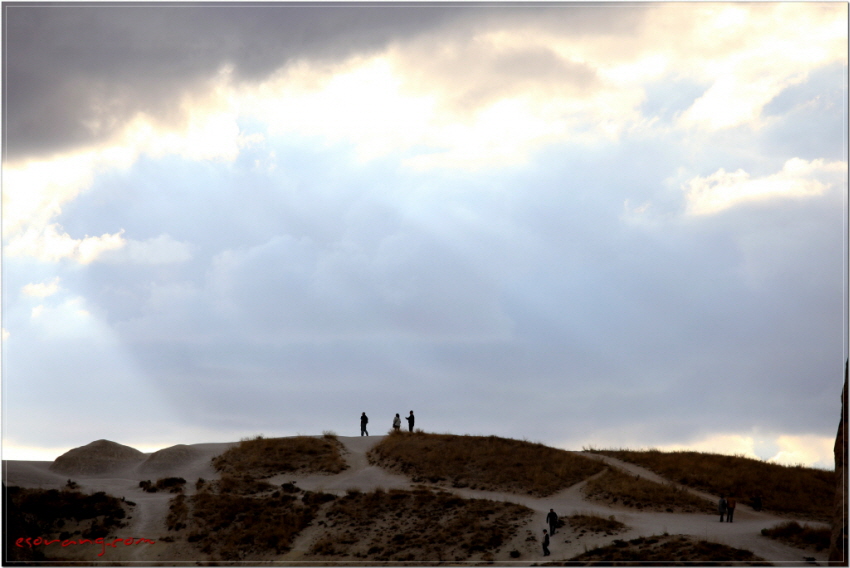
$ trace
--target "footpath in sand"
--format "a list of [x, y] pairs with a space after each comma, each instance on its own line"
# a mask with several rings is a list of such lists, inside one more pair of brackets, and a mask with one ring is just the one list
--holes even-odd
[[[520, 562], [557, 562], [569, 559], [590, 549], [611, 544], [615, 539], [625, 540], [666, 534], [685, 535], [751, 551], [768, 562], [801, 565], [826, 565], [827, 551], [815, 552], [790, 547], [761, 535], [761, 530], [790, 519], [752, 510], [744, 505], [738, 504], [734, 523], [719, 523], [719, 516], [693, 513], [645, 512], [622, 506], [618, 507], [586, 499], [582, 492], [586, 480], [545, 499], [510, 493], [424, 485], [456, 494], [460, 497], [512, 502], [523, 505], [534, 511], [534, 515], [510, 542], [505, 544], [494, 558], [495, 562], [512, 561], [508, 551], [521, 550]], [[139, 481], [164, 477], [182, 477], [187, 480], [186, 495], [194, 494], [194, 482], [198, 477], [210, 480], [219, 477], [210, 464], [211, 459], [227, 450], [233, 443], [176, 446], [151, 454], [141, 454], [138, 460], [87, 477], [71, 476], [84, 492], [100, 491], [136, 503], [120, 535], [156, 539], [158, 544], [109, 549], [103, 558], [93, 557], [92, 550], [64, 549], [65, 556], [111, 562], [140, 561], [164, 564], [204, 559], [186, 542], [167, 543], [161, 539], [169, 535], [164, 522], [173, 493], [146, 493], [139, 486]], [[344, 456], [350, 468], [338, 474], [281, 474], [267, 480], [274, 485], [294, 481], [300, 489], [342, 495], [351, 489], [367, 492], [377, 489], [409, 489], [423, 485], [368, 463], [366, 454], [383, 436], [337, 437], [347, 451]], [[540, 544], [546, 516], [551, 508], [562, 517], [583, 513], [612, 516], [629, 528], [614, 535], [576, 534], [567, 524], [552, 536], [550, 543], [551, 556], [543, 558]], [[63, 487], [70, 477], [50, 470], [51, 462], [4, 461], [4, 483], [9, 486], [50, 489]], [[290, 563], [314, 562], [319, 559], [305, 555], [325, 529], [314, 522], [298, 536], [290, 551], [273, 560]], [[654, 481], [667, 482], [656, 474], [638, 466], [593, 453], [581, 452], [586, 457], [602, 460], [608, 465]], [[688, 489], [693, 493], [714, 502], [717, 497]], [[346, 562], [338, 560], [324, 562], [330, 564]], [[806, 521], [811, 527], [823, 524]]]

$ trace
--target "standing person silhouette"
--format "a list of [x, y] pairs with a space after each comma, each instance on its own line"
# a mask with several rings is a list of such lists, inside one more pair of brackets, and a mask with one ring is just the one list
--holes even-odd
[[393, 420], [392, 426], [394, 430], [395, 431], [399, 431], [401, 422], [400, 421], [400, 417], [398, 412]]
[[727, 522], [733, 522], [733, 517], [735, 510], [736, 504], [736, 500], [732, 497], [727, 498]]
[[544, 535], [542, 545], [544, 556], [549, 556], [550, 552], [548, 548], [550, 541], [549, 535], [545, 529], [543, 531]]
[[365, 413], [366, 412], [363, 412], [360, 419], [361, 436], [365, 435], [365, 437], [369, 435], [367, 430], [368, 418]]
[[405, 418], [408, 422], [409, 430], [409, 432], [413, 432], [414, 426], [414, 420], [415, 420], [413, 411], [411, 410], [409, 416]]
[[554, 511], [554, 510], [550, 508], [550, 512], [547, 515], [546, 520], [550, 528], [549, 529], [551, 535], [554, 535], [556, 531], [558, 516]]

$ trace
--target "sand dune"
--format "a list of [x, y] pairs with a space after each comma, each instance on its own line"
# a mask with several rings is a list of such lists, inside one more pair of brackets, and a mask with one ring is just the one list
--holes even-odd
[[132, 467], [145, 460], [145, 454], [136, 449], [106, 440], [98, 440], [87, 445], [73, 449], [60, 456], [51, 464], [49, 470], [62, 475], [89, 476], [109, 475]]
[[[209, 461], [236, 443], [178, 445], [148, 454], [105, 439], [67, 452], [52, 462], [3, 461], [4, 481], [7, 485], [34, 488], [62, 488], [70, 477], [86, 492], [102, 491], [135, 503], [126, 528], [120, 534], [157, 540], [156, 544], [107, 551], [110, 561], [141, 561], [166, 564], [179, 561], [204, 560], [203, 556], [186, 542], [165, 542], [161, 539], [169, 534], [164, 523], [172, 493], [145, 493], [138, 485], [141, 480], [174, 477], [186, 478], [186, 495], [195, 493], [194, 482], [198, 477], [210, 480], [218, 478]], [[719, 523], [715, 515], [643, 512], [586, 500], [581, 491], [584, 481], [549, 497], [542, 498], [490, 491], [443, 488], [465, 498], [482, 498], [525, 505], [534, 511], [533, 519], [494, 560], [509, 561], [508, 550], [522, 550], [524, 562], [543, 560], [537, 541], [527, 541], [528, 530], [539, 536], [545, 525], [545, 517], [551, 507], [562, 516], [585, 512], [614, 517], [629, 527], [628, 531], [612, 536], [576, 535], [566, 527], [552, 538], [550, 561], [570, 558], [594, 547], [609, 544], [616, 538], [625, 540], [666, 533], [690, 535], [749, 550], [768, 561], [803, 564], [808, 557], [825, 564], [827, 552], [817, 553], [793, 548], [761, 536], [760, 530], [789, 519], [739, 506], [734, 523]], [[275, 485], [295, 481], [300, 489], [344, 495], [347, 490], [408, 489], [415, 485], [408, 478], [368, 464], [365, 453], [384, 437], [338, 437], [346, 451], [344, 456], [350, 468], [338, 474], [281, 474], [267, 480]], [[304, 556], [311, 543], [321, 536], [322, 529], [314, 524], [301, 533], [290, 551], [272, 559], [281, 561], [318, 560]], [[609, 458], [582, 452], [588, 456], [652, 479], [659, 476], [644, 469]], [[92, 549], [60, 549], [65, 558], [103, 560], [92, 556]]]

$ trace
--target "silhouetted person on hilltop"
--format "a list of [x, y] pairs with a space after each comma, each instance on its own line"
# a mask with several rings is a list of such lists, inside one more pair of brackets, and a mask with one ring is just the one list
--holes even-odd
[[720, 516], [720, 522], [724, 522], [724, 518], [727, 512], [728, 503], [724, 496], [721, 497], [718, 504], [718, 509]]
[[414, 414], [412, 410], [411, 410], [409, 416], [405, 418], [408, 422], [409, 430], [409, 432], [413, 432], [414, 424]]
[[363, 412], [360, 419], [361, 436], [365, 435], [365, 437], [369, 435], [367, 430], [368, 418], [365, 413], [366, 412]]
[[550, 528], [549, 527], [550, 534], [554, 535], [556, 531], [558, 516], [554, 511], [554, 510], [550, 508], [550, 512], [547, 515], [546, 520]]
[[549, 536], [546, 530], [544, 529], [543, 533], [544, 533], [543, 541], [542, 545], [544, 556], [549, 556], [550, 554], [548, 547], [550, 541]]
[[733, 522], [733, 517], [735, 509], [736, 504], [736, 500], [731, 497], [727, 501], [727, 522]]
[[392, 426], [395, 431], [399, 431], [401, 422], [400, 421], [400, 417], [398, 412], [393, 420]]

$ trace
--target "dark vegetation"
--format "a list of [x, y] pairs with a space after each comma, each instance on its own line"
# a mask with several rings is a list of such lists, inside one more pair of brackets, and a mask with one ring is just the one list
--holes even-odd
[[712, 513], [716, 508], [714, 504], [672, 484], [662, 484], [624, 472], [618, 469], [610, 468], [602, 475], [590, 480], [583, 489], [588, 498], [603, 501], [611, 505], [620, 505], [640, 510], [672, 512]]
[[734, 496], [741, 504], [752, 505], [755, 497], [760, 496], [763, 508], [774, 513], [789, 514], [818, 521], [830, 521], [835, 484], [835, 472], [800, 466], [783, 466], [745, 457], [684, 451], [678, 452], [615, 450], [591, 450], [645, 467], [670, 480], [714, 495]]
[[255, 479], [247, 475], [240, 476], [228, 475], [223, 475], [219, 480], [215, 480], [202, 485], [207, 491], [223, 494], [242, 495], [253, 495], [274, 490], [275, 486], [265, 481]]
[[627, 541], [617, 539], [610, 545], [590, 550], [571, 559], [569, 564], [590, 565], [638, 565], [667, 566], [704, 565], [708, 564], [717, 565], [771, 565], [749, 551], [730, 547], [722, 544], [696, 539], [681, 535], [665, 535], [638, 538]]
[[265, 438], [261, 436], [248, 440], [244, 440], [212, 460], [213, 468], [222, 474], [237, 477], [248, 475], [254, 478], [261, 479], [288, 472], [319, 472], [335, 474], [347, 469], [347, 465], [341, 454], [342, 446], [334, 436], [326, 435], [321, 438], [302, 436], [283, 438]]
[[831, 532], [831, 528], [813, 528], [806, 524], [801, 525], [795, 521], [789, 521], [780, 524], [768, 529], [761, 529], [761, 535], [778, 540], [793, 547], [820, 551], [828, 549], [830, 545]]
[[167, 491], [174, 493], [179, 493], [183, 492], [184, 486], [186, 484], [186, 480], [182, 478], [172, 477], [160, 478], [154, 484], [149, 480], [139, 482], [139, 487], [148, 492]]
[[483, 559], [497, 551], [516, 535], [520, 524], [532, 515], [532, 510], [517, 504], [479, 499], [464, 499], [450, 493], [420, 488], [412, 491], [394, 490], [363, 493], [353, 490], [330, 505], [324, 517], [325, 533], [310, 549], [311, 556], [350, 558], [362, 561], [396, 562], [415, 561], [465, 561], [478, 554]]
[[15, 561], [31, 561], [46, 560], [40, 548], [20, 548], [13, 545], [18, 538], [37, 537], [63, 540], [81, 538], [92, 540], [110, 535], [114, 529], [125, 527], [126, 512], [121, 500], [101, 492], [87, 494], [74, 490], [50, 490], [9, 487], [3, 484], [4, 560]]
[[195, 483], [196, 493], [190, 497], [180, 494], [172, 499], [166, 521], [167, 528], [185, 538], [212, 561], [238, 561], [282, 554], [289, 550], [295, 538], [315, 517], [322, 504], [334, 499], [333, 495], [300, 490], [292, 482], [277, 486], [258, 478], [271, 476], [284, 471], [321, 471], [336, 473], [348, 467], [341, 458], [338, 442], [332, 438], [299, 437], [282, 439], [256, 439], [244, 441], [213, 460], [213, 464], [222, 474], [221, 479], [209, 481], [199, 478]]
[[581, 481], [604, 469], [604, 465], [597, 461], [562, 450], [549, 447], [541, 444], [489, 436], [429, 434], [417, 431], [413, 433], [393, 432], [387, 436], [369, 452], [368, 457], [371, 463], [408, 476], [415, 482], [426, 482], [480, 490], [505, 491], [542, 497], [550, 495]]
[[281, 554], [289, 550], [294, 539], [314, 518], [322, 499], [306, 493], [299, 499], [292, 495], [278, 492], [265, 496], [250, 496], [202, 491], [187, 499], [182, 494], [172, 499], [167, 523], [171, 530], [187, 529], [187, 539], [212, 560], [240, 560], [253, 559], [263, 555]]

